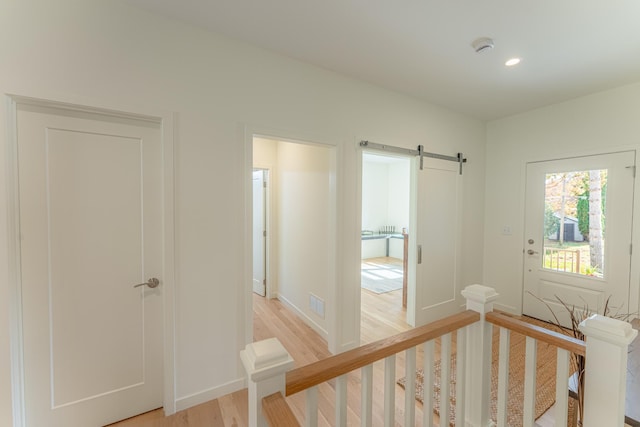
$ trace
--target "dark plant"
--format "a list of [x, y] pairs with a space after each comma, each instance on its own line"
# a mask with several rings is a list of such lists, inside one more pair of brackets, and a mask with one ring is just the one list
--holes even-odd
[[[558, 317], [549, 304], [537, 296], [529, 292], [534, 297], [546, 305], [554, 319], [548, 322], [556, 327], [560, 332], [571, 336], [582, 341], [585, 341], [585, 336], [580, 330], [579, 326], [581, 322], [597, 312], [590, 309], [585, 300], [583, 307], [578, 307], [566, 303], [558, 296], [554, 295], [555, 299], [559, 302], [569, 315], [570, 327], [566, 327], [562, 325]], [[571, 352], [571, 363], [572, 367], [576, 373], [576, 390], [578, 410], [578, 426], [582, 426], [582, 422], [584, 413], [584, 386], [585, 362], [585, 357]], [[610, 301], [611, 295], [606, 300], [601, 314], [604, 316], [624, 321], [628, 321], [632, 316], [631, 314], [621, 314], [618, 312], [612, 312]]]

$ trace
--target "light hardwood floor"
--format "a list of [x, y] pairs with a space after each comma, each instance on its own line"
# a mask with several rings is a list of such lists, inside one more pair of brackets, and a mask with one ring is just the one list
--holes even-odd
[[[372, 342], [407, 330], [411, 328], [406, 322], [406, 310], [402, 306], [402, 290], [378, 294], [362, 289], [361, 294], [361, 344]], [[398, 263], [401, 267], [402, 261], [394, 258], [385, 257], [368, 259], [367, 261], [387, 264]]]

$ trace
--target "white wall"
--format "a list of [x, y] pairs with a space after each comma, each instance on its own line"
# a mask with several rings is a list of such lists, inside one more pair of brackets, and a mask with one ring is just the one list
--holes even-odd
[[365, 158], [362, 169], [362, 229], [378, 233], [380, 226], [387, 225], [388, 213], [389, 168], [387, 164], [379, 162], [367, 162]]
[[[359, 300], [359, 260], [360, 230], [357, 209], [357, 141], [364, 139], [412, 148], [426, 141], [426, 150], [448, 154], [463, 151], [469, 159], [464, 178], [465, 198], [464, 226], [463, 285], [480, 281], [482, 274], [483, 202], [485, 124], [448, 110], [341, 76], [130, 7], [120, 0], [0, 1], [0, 92], [134, 111], [152, 109], [176, 112], [176, 325], [176, 396], [181, 406], [212, 398], [241, 386], [243, 374], [237, 353], [245, 344], [250, 283], [245, 283], [244, 241], [245, 161], [243, 131], [246, 125], [274, 129], [311, 141], [335, 144], [337, 156], [338, 216], [338, 267], [335, 310], [343, 314], [338, 325], [327, 325], [342, 349], [357, 343]], [[8, 314], [8, 263], [5, 245], [7, 229], [0, 227], [0, 400], [0, 425], [10, 425]], [[6, 175], [0, 172], [0, 224], [6, 224]], [[6, 106], [0, 102], [0, 146], [6, 146]], [[6, 164], [5, 148], [0, 149], [0, 164]]]
[[[524, 231], [524, 175], [526, 162], [613, 151], [621, 149], [640, 148], [640, 83], [607, 91], [488, 123], [487, 130], [484, 284], [495, 287], [501, 295], [500, 302], [503, 308], [519, 313], [522, 308], [522, 291]], [[631, 306], [637, 306], [639, 279], [637, 250], [633, 262], [631, 285]], [[635, 194], [634, 222], [640, 225], [640, 210], [637, 203], [640, 194]], [[511, 226], [512, 235], [502, 235], [503, 224]], [[634, 236], [634, 247], [639, 247], [637, 231]]]
[[[362, 229], [378, 233], [383, 226], [396, 226], [395, 233], [401, 233], [403, 227], [408, 228], [409, 221], [410, 183], [410, 166], [408, 158], [388, 163], [375, 161], [367, 161], [366, 156], [363, 161], [362, 172]], [[362, 240], [362, 259], [385, 256], [386, 250], [386, 243], [384, 239]], [[403, 243], [401, 239], [391, 239], [389, 243], [389, 256], [403, 259]]]
[[[368, 162], [364, 159], [362, 169], [362, 230], [372, 231], [375, 235], [383, 225], [389, 225], [387, 221], [388, 217], [388, 198], [389, 176], [389, 169], [387, 164], [378, 162]], [[361, 258], [363, 259], [384, 256], [385, 252], [385, 240], [379, 239], [363, 240]]]
[[[396, 232], [401, 233], [403, 228], [409, 229], [410, 197], [410, 161], [407, 159], [399, 163], [393, 163], [389, 165], [388, 213], [389, 224], [396, 226]], [[400, 259], [403, 259], [404, 243], [402, 239], [390, 239], [390, 256]]]

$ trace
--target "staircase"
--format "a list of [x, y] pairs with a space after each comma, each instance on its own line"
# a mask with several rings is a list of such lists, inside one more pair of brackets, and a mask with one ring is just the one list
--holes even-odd
[[[249, 395], [249, 423], [251, 427], [319, 426], [323, 424], [347, 426], [347, 399], [360, 398], [360, 425], [365, 426], [380, 425], [433, 426], [432, 387], [425, 387], [424, 406], [416, 401], [413, 393], [404, 393], [404, 400], [399, 406], [396, 396], [396, 355], [404, 352], [404, 372], [413, 373], [418, 368], [416, 355], [418, 347], [422, 350], [425, 385], [433, 383], [435, 339], [440, 339], [441, 378], [449, 378], [452, 336], [456, 342], [456, 386], [455, 403], [451, 409], [449, 399], [442, 399], [438, 422], [441, 427], [451, 426], [450, 413], [454, 414], [456, 426], [474, 427], [507, 426], [507, 411], [509, 342], [511, 330], [526, 336], [526, 352], [522, 426], [534, 427], [535, 379], [537, 346], [543, 343], [557, 348], [555, 426], [568, 426], [569, 403], [567, 388], [571, 353], [587, 355], [584, 427], [623, 426], [627, 348], [637, 333], [628, 323], [596, 315], [584, 321], [580, 326], [587, 337], [586, 343], [521, 321], [493, 311], [493, 303], [499, 296], [492, 288], [472, 284], [462, 292], [467, 301], [467, 310], [418, 328], [294, 369], [292, 359], [276, 338], [247, 345], [240, 356], [247, 371]], [[493, 328], [499, 328], [500, 338], [497, 413], [494, 421], [490, 415], [491, 348]], [[305, 393], [305, 413], [294, 413], [284, 397], [299, 393]], [[384, 387], [374, 393], [373, 384], [374, 366], [384, 377]], [[406, 375], [406, 390], [414, 390], [415, 375]], [[449, 381], [441, 381], [441, 396], [449, 396]], [[348, 380], [354, 371], [359, 373], [359, 381]]]

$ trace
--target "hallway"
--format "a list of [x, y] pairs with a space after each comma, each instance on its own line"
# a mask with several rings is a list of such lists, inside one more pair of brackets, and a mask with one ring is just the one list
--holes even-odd
[[[254, 337], [257, 341], [277, 336], [294, 359], [296, 368], [330, 356], [326, 342], [314, 331], [276, 299], [269, 300], [254, 294]], [[227, 427], [246, 427], [248, 423], [247, 389], [243, 389], [215, 400], [181, 411], [165, 419], [161, 409], [110, 425], [110, 427], [197, 427], [204, 426]], [[400, 332], [409, 328], [404, 321], [404, 311], [402, 307], [402, 290], [378, 294], [362, 290], [362, 342], [370, 342]], [[304, 414], [304, 394], [287, 398], [296, 413]], [[359, 408], [351, 408], [349, 420], [356, 419]], [[356, 375], [350, 375], [349, 383], [359, 380]], [[396, 399], [405, 398], [399, 387]], [[398, 358], [398, 363], [404, 363], [401, 354]], [[376, 370], [382, 368], [380, 363]], [[355, 390], [355, 385], [349, 388]], [[398, 370], [403, 369], [399, 364]]]

